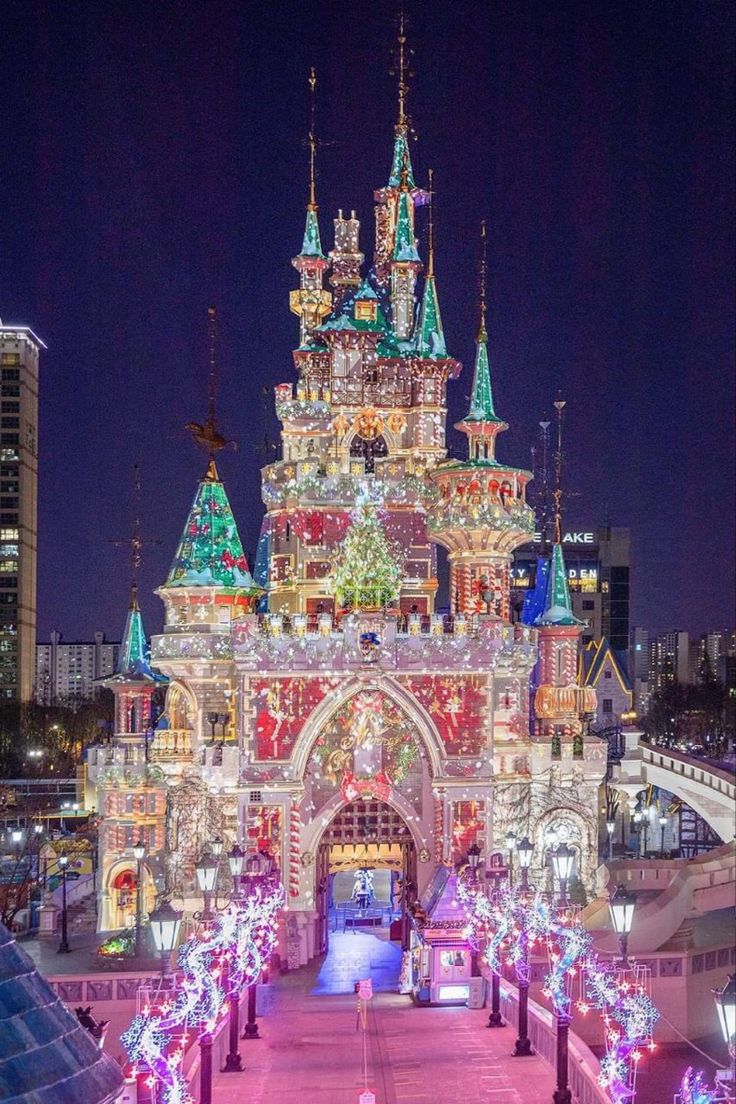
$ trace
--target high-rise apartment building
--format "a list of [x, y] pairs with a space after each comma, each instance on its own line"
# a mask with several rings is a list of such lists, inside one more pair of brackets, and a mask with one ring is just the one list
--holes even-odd
[[37, 532], [38, 425], [38, 370], [40, 349], [46, 346], [27, 326], [8, 326], [0, 323], [0, 697], [28, 702], [32, 698], [35, 663]]
[[673, 682], [690, 683], [690, 641], [688, 633], [676, 630], [660, 634], [649, 641], [649, 695], [654, 694]]
[[50, 643], [36, 644], [36, 672], [34, 697], [37, 702], [44, 705], [65, 704], [94, 700], [99, 695], [100, 685], [98, 680], [109, 677], [115, 672], [120, 646], [118, 642], [107, 642], [102, 631], [95, 632], [93, 641], [79, 642], [63, 642], [60, 633], [55, 631], [50, 634]]

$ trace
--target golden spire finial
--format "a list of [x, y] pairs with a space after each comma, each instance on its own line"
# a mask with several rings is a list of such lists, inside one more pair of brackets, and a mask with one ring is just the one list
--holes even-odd
[[433, 184], [434, 170], [430, 168], [428, 171], [429, 183], [429, 201], [428, 224], [428, 265], [426, 274], [427, 278], [434, 277], [434, 234], [433, 205], [434, 195]]
[[310, 155], [310, 184], [308, 210], [317, 211], [315, 174], [316, 164], [316, 133], [315, 126], [316, 104], [316, 68], [311, 67], [308, 80], [310, 91], [310, 127], [308, 140]]
[[558, 544], [562, 543], [562, 469], [563, 459], [562, 432], [563, 410], [566, 404], [565, 400], [557, 399], [554, 403], [557, 414], [557, 449], [555, 458], [556, 480], [555, 490], [553, 495], [555, 506], [554, 542]]
[[399, 14], [398, 45], [398, 114], [397, 127], [406, 128], [408, 124], [406, 113], [406, 99], [409, 91], [406, 52], [405, 17], [402, 3]]
[[480, 271], [480, 315], [478, 335], [477, 341], [482, 342], [487, 341], [486, 319], [487, 303], [486, 299], [487, 295], [487, 237], [486, 222], [485, 219], [481, 221], [481, 248]]
[[209, 362], [208, 367], [208, 417], [204, 424], [190, 422], [184, 426], [191, 434], [195, 442], [205, 449], [209, 454], [210, 458], [207, 475], [208, 479], [217, 480], [218, 476], [214, 458], [216, 452], [221, 450], [231, 443], [217, 430], [216, 423], [217, 311], [215, 307], [208, 307]]

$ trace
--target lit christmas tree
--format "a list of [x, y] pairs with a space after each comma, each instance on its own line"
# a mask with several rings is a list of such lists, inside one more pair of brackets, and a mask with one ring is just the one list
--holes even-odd
[[361, 502], [351, 516], [351, 523], [331, 576], [331, 583], [338, 605], [346, 609], [378, 610], [395, 603], [398, 598], [403, 575], [403, 567], [395, 553], [391, 550], [388, 540], [378, 517], [375, 505]]

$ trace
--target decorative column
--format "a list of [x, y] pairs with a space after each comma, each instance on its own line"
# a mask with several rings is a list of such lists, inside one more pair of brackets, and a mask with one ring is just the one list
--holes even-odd
[[301, 861], [301, 818], [300, 809], [301, 797], [292, 794], [290, 806], [289, 827], [289, 875], [288, 879], [289, 889], [289, 896], [297, 899], [300, 895]]

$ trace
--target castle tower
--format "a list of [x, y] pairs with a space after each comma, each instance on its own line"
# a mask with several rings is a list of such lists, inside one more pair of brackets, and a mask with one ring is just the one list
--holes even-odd
[[[165, 584], [155, 591], [165, 605], [164, 633], [154, 638], [151, 650], [156, 662], [172, 681], [167, 698], [165, 724], [157, 730], [154, 748], [157, 757], [191, 757], [197, 744], [213, 739], [220, 724], [222, 740], [233, 740], [235, 733], [231, 680], [229, 674], [231, 624], [251, 610], [260, 591], [252, 579], [228, 497], [218, 472], [215, 460], [211, 455], [204, 478], [200, 482]], [[208, 717], [218, 715], [210, 733]]]
[[291, 260], [300, 277], [300, 288], [290, 293], [290, 309], [300, 319], [300, 347], [308, 347], [310, 333], [330, 311], [332, 296], [323, 287], [324, 275], [329, 263], [322, 250], [318, 218], [315, 173], [316, 143], [314, 117], [314, 98], [316, 82], [315, 70], [311, 69], [309, 81], [311, 93], [312, 111], [309, 139], [310, 161], [310, 177], [309, 200], [307, 205], [305, 230], [300, 254]]
[[[468, 460], [447, 461], [436, 468], [431, 475], [440, 495], [430, 510], [430, 529], [433, 539], [448, 549], [451, 574], [451, 609], [464, 614], [489, 613], [506, 621], [510, 620], [510, 566], [512, 553], [516, 547], [531, 540], [534, 530], [534, 514], [526, 502], [525, 491], [532, 473], [500, 464], [495, 457], [496, 436], [509, 427], [494, 411], [487, 343], [484, 255], [481, 270], [481, 298], [472, 393], [468, 413], [456, 427], [466, 435], [468, 442]], [[485, 249], [485, 229], [483, 225], [483, 243]]]
[[152, 699], [157, 686], [167, 682], [166, 678], [151, 667], [142, 617], [137, 598], [137, 585], [133, 582], [130, 601], [115, 674], [101, 681], [101, 685], [110, 689], [115, 697], [115, 739], [145, 741], [152, 728]]

